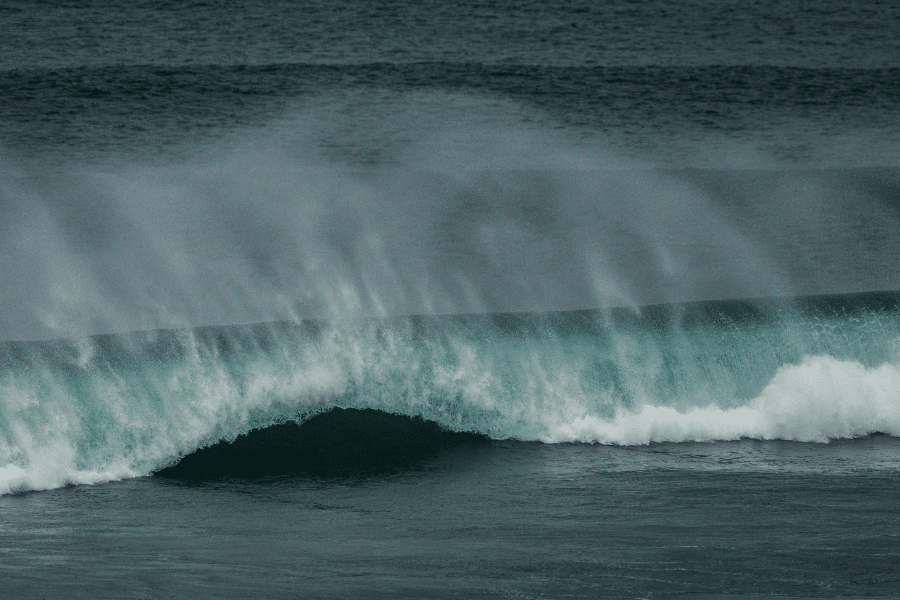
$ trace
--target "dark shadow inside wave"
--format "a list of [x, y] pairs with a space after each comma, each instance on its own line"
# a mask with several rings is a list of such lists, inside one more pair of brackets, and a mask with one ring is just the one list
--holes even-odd
[[415, 468], [446, 450], [465, 445], [486, 443], [489, 439], [477, 434], [446, 431], [433, 422], [367, 409], [334, 409], [312, 418], [300, 425], [290, 422], [252, 431], [230, 442], [221, 442], [195, 451], [176, 464], [157, 471], [155, 476], [190, 481], [199, 481], [232, 478], [254, 479], [277, 476], [338, 477], [361, 477], [400, 472]]

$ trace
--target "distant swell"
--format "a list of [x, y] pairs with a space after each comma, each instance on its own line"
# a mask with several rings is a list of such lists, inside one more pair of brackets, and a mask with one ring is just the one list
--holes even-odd
[[413, 464], [465, 439], [453, 431], [500, 439], [633, 445], [660, 442], [733, 440], [747, 438], [817, 442], [882, 433], [900, 437], [900, 293], [877, 293], [783, 301], [734, 301], [562, 313], [414, 317], [346, 323], [284, 323], [147, 332], [48, 342], [10, 342], [0, 345], [0, 493], [106, 481], [158, 472], [195, 478], [293, 473], [315, 475], [358, 470], [373, 472]]

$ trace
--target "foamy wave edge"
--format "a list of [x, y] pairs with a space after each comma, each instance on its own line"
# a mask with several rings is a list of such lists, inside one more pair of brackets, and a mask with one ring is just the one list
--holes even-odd
[[835, 439], [860, 437], [876, 433], [900, 436], [900, 365], [888, 363], [870, 369], [857, 362], [840, 360], [827, 356], [806, 357], [799, 365], [783, 365], [759, 396], [744, 406], [726, 409], [715, 406], [700, 407], [684, 412], [668, 407], [646, 404], [636, 411], [620, 411], [611, 421], [588, 415], [556, 426], [541, 441], [550, 443], [579, 442], [626, 445], [643, 445], [656, 442], [725, 441], [744, 438], [824, 443]]
[[[582, 403], [575, 399], [558, 414], [541, 415], [542, 424], [531, 423], [532, 430], [544, 433], [510, 437], [527, 441], [541, 441], [547, 443], [593, 443], [625, 446], [667, 442], [707, 442], [737, 440], [742, 438], [823, 443], [836, 439], [862, 437], [876, 433], [900, 437], [900, 363], [887, 363], [871, 368], [854, 361], [837, 359], [829, 356], [808, 357], [798, 364], [782, 366], [759, 396], [741, 406], [730, 408], [707, 406], [680, 411], [675, 408], [647, 403], [632, 411], [621, 410], [611, 419], [588, 414], [573, 417], [572, 408]], [[72, 485], [90, 485], [148, 475], [149, 471], [137, 468], [124, 456], [95, 470], [76, 469], [73, 447], [64, 444], [51, 448], [45, 448], [26, 465], [8, 464], [0, 467], [0, 494], [45, 490]], [[413, 406], [401, 411], [394, 405], [391, 411], [413, 415], [417, 412]], [[364, 408], [384, 408], [370, 404]]]
[[32, 466], [25, 470], [13, 464], [9, 464], [5, 467], [0, 467], [0, 496], [12, 493], [19, 493], [29, 491], [41, 491], [76, 485], [94, 485], [146, 475], [127, 468], [120, 468], [114, 471], [100, 471], [72, 470], [57, 467], [45, 470], [37, 469]]

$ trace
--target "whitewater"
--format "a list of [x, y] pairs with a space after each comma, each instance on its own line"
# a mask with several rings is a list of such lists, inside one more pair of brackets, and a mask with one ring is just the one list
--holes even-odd
[[709, 302], [576, 312], [415, 317], [361, 321], [353, 326], [314, 321], [142, 332], [42, 342], [6, 342], [0, 351], [2, 410], [0, 414], [0, 491], [5, 494], [148, 475], [205, 446], [286, 421], [299, 422], [335, 408], [370, 409], [433, 421], [446, 430], [472, 432], [500, 440], [638, 445], [668, 442], [739, 440], [743, 438], [821, 443], [876, 434], [900, 435], [900, 361], [898, 355], [900, 296], [892, 292], [779, 300]]

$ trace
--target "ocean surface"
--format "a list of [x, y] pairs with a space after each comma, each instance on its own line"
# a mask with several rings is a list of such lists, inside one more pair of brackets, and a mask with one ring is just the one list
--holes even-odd
[[0, 598], [670, 598], [709, 599], [900, 597], [900, 4], [895, 2], [583, 1], [45, 1], [0, 5]]

